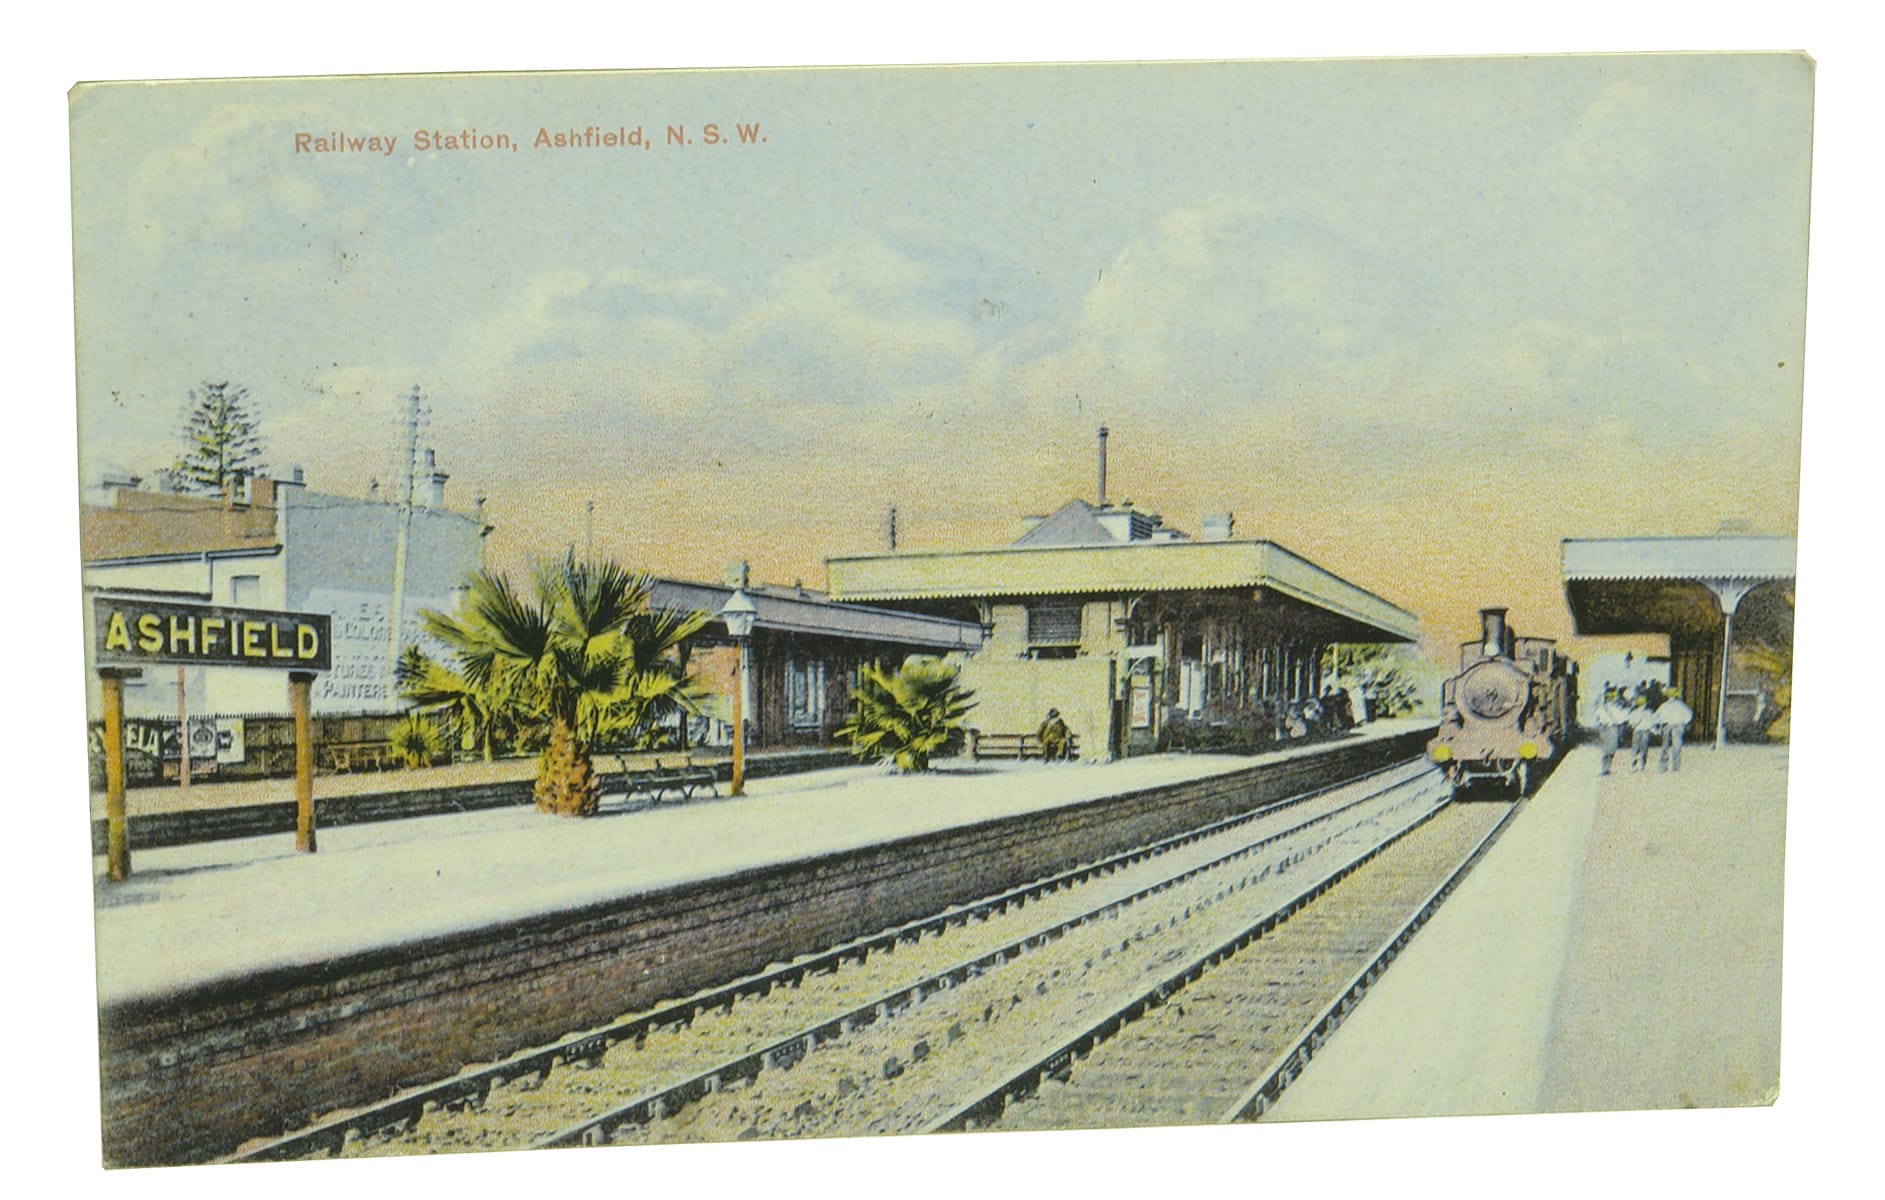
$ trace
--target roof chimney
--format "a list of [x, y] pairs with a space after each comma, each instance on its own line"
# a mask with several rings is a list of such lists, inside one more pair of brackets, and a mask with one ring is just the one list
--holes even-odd
[[723, 571], [722, 580], [723, 585], [739, 589], [745, 589], [749, 584], [749, 563], [744, 560], [735, 560], [727, 564]]
[[1225, 541], [1230, 539], [1234, 525], [1234, 515], [1228, 512], [1206, 514], [1201, 518], [1200, 529], [1200, 539], [1204, 541]]
[[1107, 442], [1109, 429], [1103, 425], [1098, 428], [1098, 469], [1097, 506], [1102, 508], [1106, 506]]
[[140, 478], [127, 472], [115, 471], [106, 471], [102, 477], [101, 486], [110, 503], [115, 505], [120, 492], [137, 490], [142, 482]]
[[444, 508], [444, 486], [450, 475], [437, 469], [435, 450], [429, 448], [425, 451], [424, 462], [424, 473], [427, 483], [425, 507], [439, 509]]

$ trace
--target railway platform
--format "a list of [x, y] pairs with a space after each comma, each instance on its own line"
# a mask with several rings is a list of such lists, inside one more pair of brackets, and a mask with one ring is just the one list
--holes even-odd
[[1275, 801], [1364, 775], [1418, 755], [1431, 725], [1387, 720], [1348, 735], [1254, 756], [1169, 754], [1106, 764], [952, 762], [929, 776], [896, 776], [857, 766], [749, 781], [747, 795], [661, 805], [623, 804], [585, 821], [550, 818], [524, 806], [323, 828], [317, 854], [297, 853], [285, 835], [136, 850], [129, 880], [95, 884], [105, 1154], [114, 1165], [150, 1165], [212, 1159], [256, 1136], [613, 1020], [667, 998], [690, 995], [869, 934]]
[[1595, 748], [1574, 749], [1501, 839], [1267, 1114], [1266, 1121], [1758, 1105], [1773, 1101], [1779, 1077], [1782, 881], [1788, 751], [1783, 747], [1730, 746], [1720, 751], [1691, 746], [1678, 773], [1599, 773]]
[[699, 798], [680, 804], [607, 806], [598, 818], [559, 821], [525, 806], [321, 829], [317, 854], [296, 854], [290, 834], [133, 850], [134, 875], [122, 884], [105, 883], [103, 858], [95, 860], [99, 999], [102, 1006], [398, 946], [995, 819], [1016, 816], [1326, 752], [1333, 746], [1392, 740], [1425, 728], [1420, 720], [1375, 721], [1337, 742], [1314, 742], [1257, 756], [1166, 755], [1102, 764], [995, 763], [945, 759], [929, 776], [889, 776], [876, 767], [848, 766], [748, 781], [744, 797]]
[[[536, 759], [528, 757], [464, 762], [410, 769], [393, 768], [340, 773], [318, 772], [315, 787], [319, 800], [353, 800], [395, 793], [445, 792], [529, 783], [535, 778]], [[218, 780], [212, 777], [183, 788], [171, 783], [126, 788], [126, 813], [132, 819], [199, 814], [205, 815], [293, 804], [293, 778]], [[726, 775], [730, 759], [725, 749], [713, 749], [683, 754], [671, 751], [599, 755], [597, 768], [605, 773], [676, 765], [678, 759]], [[789, 748], [754, 752], [747, 756], [748, 777], [793, 773], [832, 757], [830, 748]], [[101, 822], [105, 816], [104, 792], [94, 790], [89, 798], [92, 820]]]

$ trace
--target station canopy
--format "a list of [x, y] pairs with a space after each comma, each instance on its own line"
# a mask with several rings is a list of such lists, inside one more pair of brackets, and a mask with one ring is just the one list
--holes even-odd
[[1330, 642], [1408, 642], [1417, 636], [1416, 616], [1274, 543], [1262, 541], [1147, 540], [1097, 545], [1022, 545], [986, 550], [900, 553], [832, 558], [827, 563], [832, 594], [848, 601], [876, 604], [1048, 596], [1115, 596], [1164, 593], [1238, 593], [1263, 607], [1315, 617]]
[[[748, 584], [742, 588], [756, 610], [754, 628], [775, 633], [897, 645], [931, 654], [976, 650], [981, 646], [982, 630], [978, 624], [894, 610], [835, 602], [823, 593], [800, 587]], [[734, 585], [661, 578], [650, 581], [650, 606], [677, 611], [704, 611], [715, 617], [703, 631], [706, 641], [723, 640], [726, 629], [717, 616], [736, 590]]]
[[1724, 535], [1707, 537], [1568, 539], [1562, 543], [1566, 595], [1578, 635], [1658, 633], [1684, 636], [1719, 631], [1723, 622], [1723, 597], [1737, 597], [1766, 583], [1792, 580], [1795, 576], [1796, 538], [1781, 536]]

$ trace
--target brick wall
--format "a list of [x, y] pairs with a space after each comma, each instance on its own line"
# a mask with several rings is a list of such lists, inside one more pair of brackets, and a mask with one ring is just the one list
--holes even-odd
[[449, 1075], [465, 1062], [500, 1057], [668, 998], [723, 983], [792, 957], [1418, 753], [1426, 731], [1391, 740], [1330, 745], [1300, 757], [1199, 780], [973, 825], [631, 897], [610, 903], [114, 1006], [100, 1013], [105, 1154], [112, 1166], [199, 1161], [231, 1152], [245, 1139], [278, 1134], [330, 1109], [377, 1100], [401, 1088]]

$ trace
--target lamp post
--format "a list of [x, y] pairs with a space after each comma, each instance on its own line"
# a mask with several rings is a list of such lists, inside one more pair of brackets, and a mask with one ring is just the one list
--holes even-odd
[[743, 589], [736, 589], [719, 614], [729, 635], [736, 643], [738, 650], [738, 668], [733, 692], [732, 715], [733, 732], [730, 795], [743, 795], [745, 765], [744, 698], [748, 677], [748, 643], [756, 621], [756, 608]]

